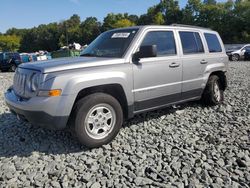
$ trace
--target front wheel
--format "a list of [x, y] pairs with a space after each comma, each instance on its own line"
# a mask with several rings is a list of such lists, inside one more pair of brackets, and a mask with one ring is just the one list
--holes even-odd
[[203, 102], [207, 105], [217, 105], [223, 102], [224, 98], [224, 91], [223, 91], [219, 77], [217, 75], [213, 75], [209, 77], [207, 84], [202, 96], [202, 102]]
[[237, 54], [233, 54], [232, 57], [232, 61], [239, 61], [240, 60], [240, 56]]
[[106, 144], [113, 140], [119, 131], [122, 126], [123, 120], [123, 112], [120, 104], [115, 98], [110, 95], [102, 93], [96, 93], [85, 97], [81, 99], [76, 103], [75, 114], [75, 126], [74, 128], [76, 136], [80, 142], [82, 144], [90, 148], [98, 147], [104, 144]]
[[11, 72], [15, 72], [15, 71], [17, 67], [15, 64], [11, 64], [10, 70]]

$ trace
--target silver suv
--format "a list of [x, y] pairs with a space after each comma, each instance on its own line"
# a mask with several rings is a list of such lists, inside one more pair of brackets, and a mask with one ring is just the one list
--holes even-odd
[[221, 39], [217, 32], [207, 29], [181, 25], [173, 25], [171, 26], [144, 26], [119, 29], [108, 31], [102, 34], [96, 39], [81, 53], [81, 57], [73, 58], [66, 58], [20, 65], [15, 73], [13, 86], [9, 88], [5, 94], [6, 102], [10, 109], [18, 118], [27, 120], [33, 124], [54, 129], [62, 129], [70, 126], [81, 143], [88, 147], [97, 147], [110, 142], [118, 133], [125, 119], [131, 118], [136, 114], [169, 106], [174, 104], [201, 99], [205, 104], [216, 105], [223, 101], [223, 93], [227, 86], [226, 74], [228, 59]]

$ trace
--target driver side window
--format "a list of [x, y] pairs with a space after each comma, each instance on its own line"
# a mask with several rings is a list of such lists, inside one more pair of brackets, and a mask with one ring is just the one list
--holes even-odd
[[246, 47], [245, 46], [245, 51], [249, 52], [250, 50], [250, 46]]
[[141, 46], [147, 46], [156, 45], [157, 47], [157, 56], [165, 56], [176, 55], [176, 46], [174, 37], [174, 33], [171, 31], [152, 31], [147, 33], [141, 44]]

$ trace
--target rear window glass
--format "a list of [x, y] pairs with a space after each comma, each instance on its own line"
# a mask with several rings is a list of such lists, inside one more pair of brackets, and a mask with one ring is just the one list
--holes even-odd
[[210, 53], [221, 52], [222, 52], [222, 49], [219, 41], [217, 35], [208, 33], [205, 33], [204, 35], [207, 42], [208, 48]]
[[204, 48], [199, 33], [195, 32], [191, 32], [181, 31], [179, 33], [181, 40], [183, 51], [184, 54], [203, 53], [204, 52]]

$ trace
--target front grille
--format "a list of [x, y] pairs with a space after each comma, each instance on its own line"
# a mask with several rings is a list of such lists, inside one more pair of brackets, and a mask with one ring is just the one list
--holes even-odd
[[17, 71], [16, 72], [14, 76], [14, 79], [13, 88], [16, 94], [20, 96], [25, 97], [25, 91], [26, 87], [27, 75], [23, 73], [21, 73]]

